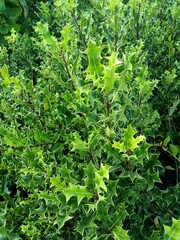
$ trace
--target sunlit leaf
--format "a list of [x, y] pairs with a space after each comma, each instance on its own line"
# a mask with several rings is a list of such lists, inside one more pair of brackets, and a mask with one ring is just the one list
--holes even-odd
[[116, 72], [118, 60], [117, 59], [117, 53], [113, 52], [111, 56], [109, 57], [108, 58], [109, 62], [108, 67], [105, 67], [104, 80], [105, 86], [104, 86], [107, 93], [108, 93], [113, 89], [115, 81], [117, 80], [117, 76]]
[[92, 194], [88, 191], [87, 190], [85, 186], [75, 185], [74, 185], [70, 183], [69, 184], [69, 188], [66, 188], [63, 192], [66, 198], [67, 203], [68, 202], [70, 198], [74, 196], [77, 197], [78, 206], [80, 204], [83, 198], [87, 198], [87, 199], [91, 198]]
[[177, 240], [179, 238], [180, 234], [180, 220], [172, 219], [172, 225], [171, 227], [169, 226], [164, 225], [165, 234], [164, 235], [164, 239], [167, 240]]
[[50, 178], [51, 186], [52, 187], [56, 187], [58, 191], [62, 191], [65, 187], [66, 186], [64, 181], [60, 181], [60, 179], [57, 175], [56, 177], [52, 177]]
[[113, 231], [113, 235], [115, 240], [121, 240], [122, 239], [126, 240], [130, 240], [130, 237], [128, 236], [128, 232], [121, 227], [123, 226], [117, 226]]
[[109, 172], [110, 166], [101, 164], [100, 170], [95, 171], [95, 178], [94, 180], [97, 191], [98, 192], [100, 192], [100, 189], [103, 189], [106, 193], [107, 191], [107, 187], [104, 181], [104, 179], [107, 179], [108, 181], [109, 177]]
[[101, 50], [102, 50], [100, 46], [97, 46], [95, 42], [94, 41], [90, 41], [88, 44], [88, 47], [85, 52], [87, 54], [89, 63], [88, 65], [87, 72], [91, 75], [95, 75], [96, 78], [102, 75], [103, 69], [103, 67], [101, 63]]
[[11, 82], [8, 70], [7, 65], [4, 64], [2, 68], [1, 69], [1, 73], [3, 80], [4, 78], [3, 84], [7, 85], [11, 84]]
[[113, 147], [118, 149], [121, 152], [126, 152], [133, 151], [140, 146], [138, 144], [145, 140], [145, 137], [142, 135], [140, 135], [136, 137], [133, 136], [136, 134], [136, 130], [135, 132], [130, 124], [127, 129], [124, 130], [123, 139], [122, 137], [123, 142], [121, 143], [114, 141], [113, 146]]
[[66, 49], [67, 47], [68, 42], [71, 40], [71, 35], [70, 34], [72, 26], [69, 24], [67, 24], [63, 29], [61, 32], [63, 39], [63, 40], [60, 44], [63, 49]]
[[81, 140], [81, 138], [77, 132], [76, 132], [72, 135], [74, 135], [73, 147], [72, 151], [87, 151], [88, 147], [87, 148], [87, 143], [86, 142]]

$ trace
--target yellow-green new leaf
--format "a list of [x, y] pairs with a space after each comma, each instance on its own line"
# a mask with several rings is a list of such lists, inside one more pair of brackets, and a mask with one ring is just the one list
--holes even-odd
[[74, 140], [72, 144], [73, 144], [73, 148], [72, 151], [79, 151], [77, 152], [81, 151], [82, 152], [87, 151], [88, 147], [88, 144], [84, 141], [82, 141], [82, 140], [78, 133], [76, 132], [72, 135], [74, 135]]
[[3, 83], [4, 85], [8, 85], [12, 83], [11, 82], [9, 74], [8, 69], [6, 64], [4, 64], [1, 70], [1, 74], [3, 79], [4, 79]]
[[63, 192], [66, 198], [66, 202], [68, 202], [70, 198], [74, 196], [77, 197], [77, 198], [78, 206], [84, 197], [85, 198], [90, 199], [92, 195], [86, 188], [85, 186], [75, 185], [74, 185], [70, 183], [69, 184], [69, 188], [65, 189]]
[[100, 46], [97, 46], [95, 42], [94, 41], [91, 41], [88, 43], [88, 47], [85, 52], [87, 54], [89, 63], [88, 65], [87, 72], [91, 75], [95, 76], [97, 78], [102, 75], [103, 71], [103, 67], [101, 63], [101, 50], [102, 50]]
[[171, 227], [170, 226], [166, 226], [164, 225], [165, 234], [164, 235], [164, 240], [176, 240], [180, 238], [180, 220], [173, 219], [172, 221], [173, 223]]
[[63, 29], [61, 32], [63, 40], [60, 44], [64, 51], [67, 47], [68, 43], [71, 39], [72, 38], [70, 34], [72, 26], [73, 25], [67, 24]]
[[56, 187], [58, 191], [62, 191], [65, 187], [66, 186], [64, 181], [60, 181], [60, 179], [57, 175], [56, 177], [52, 177], [50, 178], [51, 186], [52, 187]]
[[108, 93], [113, 89], [115, 81], [117, 80], [117, 75], [115, 71], [116, 71], [118, 64], [119, 63], [117, 59], [117, 53], [113, 52], [111, 56], [106, 58], [109, 60], [108, 67], [105, 67], [104, 82], [105, 86], [104, 86], [107, 93]]
[[123, 226], [117, 226], [113, 231], [114, 240], [123, 240], [121, 239], [126, 240], [130, 240], [130, 237], [128, 235], [128, 231], [125, 230], [121, 227]]
[[142, 135], [140, 135], [135, 138], [134, 136], [136, 132], [136, 130], [135, 132], [131, 125], [129, 125], [124, 131], [123, 137], [122, 140], [123, 140], [122, 143], [121, 143], [114, 141], [113, 145], [112, 146], [117, 149], [121, 152], [127, 153], [125, 152], [134, 151], [137, 147], [138, 149], [138, 144], [145, 140], [145, 137]]
[[105, 184], [104, 179], [107, 179], [108, 181], [109, 177], [109, 172], [110, 166], [101, 164], [101, 166], [100, 170], [95, 171], [95, 178], [94, 180], [97, 192], [101, 191], [99, 190], [102, 189], [106, 192], [107, 192], [107, 188]]

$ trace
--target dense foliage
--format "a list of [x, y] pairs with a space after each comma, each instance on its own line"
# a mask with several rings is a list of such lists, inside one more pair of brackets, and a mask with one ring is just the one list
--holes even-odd
[[[178, 239], [180, 232], [179, 162], [180, 158], [179, 94], [180, 90], [178, 79], [180, 71], [179, 61], [180, 51], [180, 6], [177, 0], [120, 0], [72, 0], [32, 1], [16, 1], [21, 8], [15, 18], [19, 27], [6, 31], [5, 41], [0, 45], [0, 65], [1, 69], [0, 90], [0, 151], [1, 155], [0, 166], [0, 239], [30, 239], [34, 240], [47, 239], [121, 240], [132, 239]], [[11, 1], [2, 1], [0, 8], [0, 18], [4, 17], [5, 9], [2, 3]], [[26, 11], [28, 6], [29, 10], [25, 20], [21, 18], [23, 6]], [[0, 22], [0, 34], [3, 27]]]
[[28, 8], [25, 0], [1, 0], [0, 3], [0, 41], [1, 43], [4, 42], [4, 35], [5, 35], [13, 28], [17, 31], [18, 31], [20, 27], [17, 22], [18, 18], [22, 15], [25, 17], [27, 17], [28, 12]]

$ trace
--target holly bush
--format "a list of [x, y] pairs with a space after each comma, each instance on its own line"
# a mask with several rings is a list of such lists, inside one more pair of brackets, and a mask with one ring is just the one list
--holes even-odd
[[131, 239], [176, 239], [180, 236], [179, 223], [180, 210], [179, 185], [179, 169], [180, 153], [179, 138], [180, 128], [178, 124], [179, 110], [179, 86], [178, 82], [179, 70], [179, 33], [180, 9], [177, 1], [137, 0], [121, 1], [109, 0], [57, 0], [47, 1], [27, 1], [29, 12], [27, 21], [20, 22], [21, 30], [12, 29], [10, 34], [6, 36], [6, 44], [1, 44], [0, 59], [1, 65], [0, 94], [0, 150], [1, 154], [0, 167], [0, 239], [60, 239], [108, 240]]

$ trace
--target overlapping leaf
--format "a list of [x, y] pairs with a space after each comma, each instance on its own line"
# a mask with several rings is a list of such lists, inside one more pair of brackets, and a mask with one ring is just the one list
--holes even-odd
[[122, 143], [121, 143], [114, 141], [113, 146], [113, 147], [118, 149], [120, 152], [124, 152], [125, 153], [129, 151], [134, 151], [137, 147], [138, 149], [138, 144], [142, 142], [145, 138], [145, 136], [140, 135], [136, 137], [133, 136], [137, 133], [136, 132], [135, 129], [134, 131], [131, 125], [129, 125], [124, 131], [123, 137], [122, 139]]

